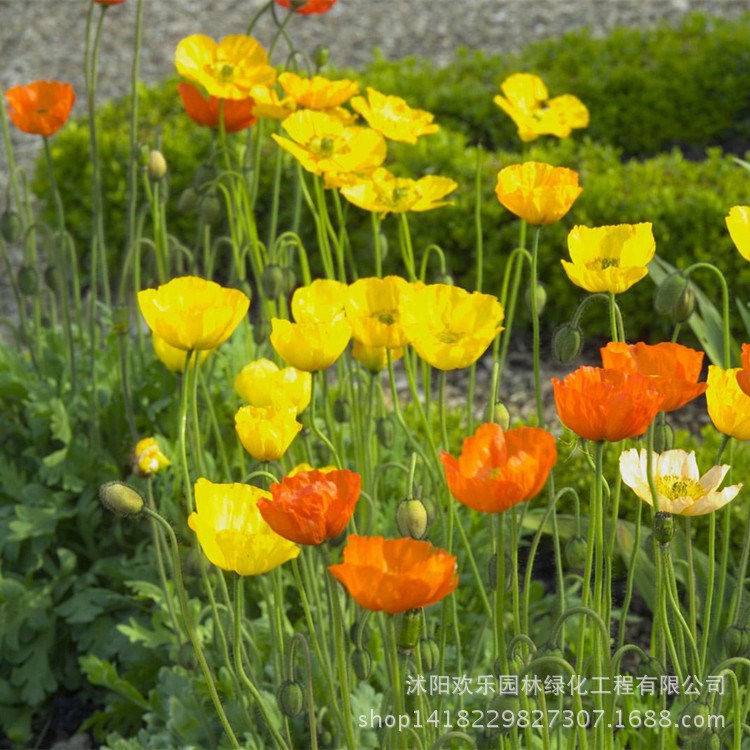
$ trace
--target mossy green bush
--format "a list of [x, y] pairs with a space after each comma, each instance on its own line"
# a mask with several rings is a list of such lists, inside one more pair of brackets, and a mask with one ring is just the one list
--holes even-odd
[[[530, 158], [578, 170], [584, 191], [565, 220], [541, 231], [540, 273], [549, 291], [543, 323], [548, 332], [570, 317], [583, 293], [567, 281], [559, 261], [566, 256], [566, 237], [570, 227], [653, 221], [658, 253], [675, 266], [719, 258], [738, 291], [748, 279], [748, 266], [735, 251], [723, 223], [730, 206], [748, 202], [750, 177], [713, 143], [723, 143], [742, 152], [750, 146], [750, 53], [745, 41], [750, 30], [750, 14], [736, 23], [692, 15], [677, 29], [660, 28], [653, 31], [619, 30], [606, 39], [593, 40], [584, 31], [532, 46], [519, 55], [503, 57], [463, 52], [451, 66], [436, 71], [426, 61], [374, 62], [359, 75], [363, 83], [405, 97], [413, 106], [434, 111], [442, 131], [420, 140], [417, 146], [390, 144], [388, 165], [398, 173], [414, 176], [431, 173], [450, 176], [459, 183], [452, 206], [408, 217], [417, 254], [436, 241], [447, 255], [449, 269], [458, 283], [473, 288], [476, 244], [475, 179], [477, 164], [481, 159], [482, 178], [479, 192], [485, 260], [484, 290], [498, 292], [507, 256], [518, 243], [518, 221], [497, 202], [493, 189], [499, 168]], [[189, 247], [200, 237], [197, 212], [178, 211], [179, 196], [192, 183], [211, 147], [211, 134], [195, 125], [184, 115], [173, 80], [139, 91], [139, 147], [160, 146], [169, 164], [167, 211], [169, 232]], [[591, 127], [562, 142], [545, 138], [527, 145], [522, 155], [513, 124], [491, 101], [501, 79], [515, 70], [532, 70], [544, 77], [553, 96], [568, 91], [581, 96], [591, 111]], [[107, 240], [114, 269], [119, 267], [125, 248], [129, 100], [104, 104], [97, 113], [104, 186]], [[74, 121], [52, 141], [56, 167], [65, 178], [66, 215], [84, 265], [90, 239], [91, 196], [87, 124]], [[630, 337], [657, 338], [667, 336], [667, 321], [654, 321], [650, 301], [654, 287], [647, 280], [621, 298]], [[261, 240], [266, 237], [277, 148], [268, 135], [274, 124], [264, 122], [260, 182], [256, 205]], [[361, 269], [372, 248], [370, 215], [342, 201], [353, 249]], [[280, 231], [292, 227], [294, 162], [283, 154]], [[385, 269], [399, 270], [397, 221], [388, 216], [382, 224], [391, 251]], [[313, 225], [303, 205], [302, 220], [296, 228], [308, 248], [315, 244]], [[49, 195], [44, 169], [40, 169], [34, 185], [41, 196]], [[690, 161], [678, 147], [677, 143], [690, 149]]]

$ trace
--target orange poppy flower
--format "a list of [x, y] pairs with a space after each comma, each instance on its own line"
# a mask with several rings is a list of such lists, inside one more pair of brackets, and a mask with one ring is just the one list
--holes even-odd
[[67, 121], [76, 99], [73, 87], [69, 84], [56, 81], [36, 81], [30, 84], [12, 87], [4, 93], [10, 107], [8, 114], [13, 123], [23, 132], [48, 137], [57, 132]]
[[750, 344], [742, 344], [741, 362], [742, 368], [737, 372], [736, 379], [740, 388], [746, 395], [750, 396]]
[[291, 0], [275, 0], [276, 4], [285, 8], [291, 8], [295, 13], [304, 14], [321, 14], [327, 12], [335, 4], [336, 0], [310, 0], [299, 7], [299, 2], [292, 3]]
[[661, 392], [665, 399], [661, 409], [666, 412], [674, 411], [705, 392], [707, 384], [697, 382], [700, 375], [704, 357], [703, 353], [676, 343], [666, 342], [651, 345], [641, 342], [630, 345], [620, 342], [610, 342], [600, 351], [604, 368], [636, 373], [650, 377], [654, 387]]
[[581, 437], [592, 441], [603, 440], [614, 442], [643, 434], [661, 409], [665, 398], [650, 378], [639, 374], [619, 370], [590, 367], [581, 367], [562, 379], [552, 378], [556, 408], [563, 424]]
[[519, 503], [530, 499], [540, 492], [557, 458], [555, 439], [550, 433], [540, 428], [524, 427], [504, 431], [500, 426], [494, 423], [480, 425], [473, 436], [465, 439], [458, 460], [445, 450], [441, 452], [440, 458], [444, 468], [449, 489], [454, 498], [477, 511], [488, 513], [502, 512]]
[[97, 4], [98, 4], [106, 6], [120, 4], [126, 1], [124, 0], [92, 0]]
[[300, 544], [317, 545], [343, 532], [351, 518], [360, 495], [361, 485], [361, 475], [348, 470], [336, 470], [332, 471], [308, 470], [284, 477], [280, 483], [271, 484], [270, 491], [273, 499], [259, 499], [258, 507], [263, 518], [274, 531], [289, 540]]
[[362, 608], [372, 611], [384, 611], [390, 614], [397, 614], [412, 609], [424, 607], [439, 601], [451, 593], [458, 586], [458, 576], [456, 572], [456, 557], [428, 542], [418, 541], [408, 537], [389, 541], [381, 537], [366, 537], [351, 535], [343, 552], [343, 562], [329, 567], [331, 574], [345, 586], [350, 594]]
[[186, 82], [178, 83], [177, 89], [184, 108], [188, 116], [198, 125], [218, 129], [220, 125], [220, 112], [222, 104], [225, 132], [230, 133], [238, 132], [251, 126], [258, 120], [253, 114], [254, 102], [251, 98], [240, 100], [223, 99], [213, 96], [204, 97], [200, 89]]

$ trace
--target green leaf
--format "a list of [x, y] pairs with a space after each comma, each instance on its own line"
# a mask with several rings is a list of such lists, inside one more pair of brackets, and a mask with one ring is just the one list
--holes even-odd
[[57, 689], [58, 685], [49, 657], [54, 647], [54, 632], [50, 628], [34, 639], [33, 647], [28, 650], [28, 657], [20, 664], [14, 668], [11, 677], [11, 683], [21, 690], [16, 694], [20, 702], [30, 706], [37, 706], [51, 693]]
[[151, 710], [152, 706], [148, 701], [133, 684], [119, 676], [115, 667], [111, 662], [101, 659], [89, 653], [78, 660], [83, 672], [92, 684], [105, 687], [123, 697], [144, 710]]
[[33, 507], [20, 505], [15, 508], [16, 519], [9, 521], [10, 534], [7, 541], [21, 541], [41, 536], [54, 534], [59, 517], [59, 513], [55, 508], [41, 507]]
[[92, 621], [100, 614], [110, 607], [112, 603], [120, 598], [113, 592], [104, 588], [89, 586], [77, 592], [56, 607], [54, 611], [69, 623], [74, 624], [88, 623]]

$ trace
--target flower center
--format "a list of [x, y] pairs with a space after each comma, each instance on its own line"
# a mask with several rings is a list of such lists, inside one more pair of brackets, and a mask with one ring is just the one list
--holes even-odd
[[385, 325], [393, 325], [396, 321], [397, 310], [385, 310], [379, 312], [375, 314], [375, 316], [379, 322]]
[[590, 270], [604, 270], [611, 267], [619, 267], [619, 258], [605, 256], [591, 261], [585, 265]]
[[439, 332], [436, 337], [441, 343], [450, 345], [458, 342], [463, 336], [459, 333], [447, 329]]
[[698, 480], [686, 478], [676, 475], [663, 475], [655, 478], [656, 489], [659, 494], [670, 500], [677, 500], [683, 498], [688, 497], [694, 502], [705, 495], [705, 491]]
[[233, 66], [228, 64], [224, 64], [221, 68], [219, 73], [220, 77], [223, 81], [231, 81], [233, 74]]
[[323, 137], [320, 142], [320, 152], [321, 156], [328, 157], [333, 153], [335, 144], [333, 139], [329, 137]]

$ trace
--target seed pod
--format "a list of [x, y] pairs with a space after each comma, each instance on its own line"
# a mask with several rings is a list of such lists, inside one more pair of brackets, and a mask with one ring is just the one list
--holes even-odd
[[579, 326], [569, 322], [559, 327], [553, 334], [552, 343], [553, 355], [557, 361], [563, 364], [567, 364], [574, 360], [580, 354], [583, 344], [583, 333]]
[[410, 537], [417, 540], [424, 539], [427, 533], [428, 527], [428, 515], [427, 510], [424, 504], [420, 499], [412, 498], [407, 498], [400, 501], [397, 507], [396, 516], [397, 527], [402, 537]]
[[386, 448], [390, 448], [393, 446], [395, 439], [395, 427], [391, 418], [387, 416], [378, 419], [376, 423], [376, 435], [382, 447]]
[[654, 515], [653, 530], [654, 536], [657, 542], [662, 546], [669, 545], [674, 534], [674, 520], [672, 514], [662, 511]]
[[103, 506], [117, 515], [122, 516], [133, 516], [138, 515], [142, 512], [144, 505], [143, 497], [134, 489], [125, 483], [117, 481], [112, 481], [101, 486], [99, 490], [99, 499]]
[[289, 718], [293, 718], [300, 714], [304, 705], [304, 696], [302, 688], [298, 681], [286, 679], [282, 682], [279, 687], [276, 694], [277, 702], [283, 714]]
[[39, 275], [34, 267], [24, 264], [18, 269], [17, 278], [18, 287], [22, 295], [30, 297], [33, 296], [38, 292], [39, 284]]
[[353, 670], [358, 679], [363, 681], [368, 679], [372, 671], [373, 661], [371, 654], [365, 649], [357, 648], [352, 653], [350, 658], [352, 667]]
[[422, 615], [420, 609], [411, 609], [401, 613], [397, 626], [396, 641], [399, 652], [403, 654], [411, 654], [418, 644], [421, 629]]
[[0, 234], [7, 243], [15, 243], [20, 239], [23, 227], [21, 219], [18, 213], [10, 209], [6, 209], [0, 217]]
[[568, 539], [565, 545], [564, 551], [564, 555], [567, 563], [570, 568], [576, 570], [582, 570], [585, 566], [587, 551], [587, 542], [585, 538], [581, 536], [575, 535]]
[[261, 280], [261, 286], [266, 297], [272, 300], [278, 299], [284, 290], [284, 274], [282, 269], [278, 264], [270, 263], [264, 268]]

